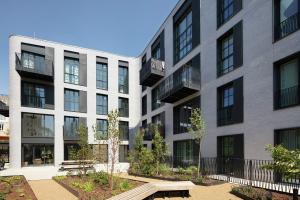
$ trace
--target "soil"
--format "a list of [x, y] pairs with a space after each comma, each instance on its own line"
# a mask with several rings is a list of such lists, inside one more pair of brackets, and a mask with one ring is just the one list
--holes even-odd
[[6, 177], [1, 177], [0, 182], [0, 193], [2, 193], [5, 195], [5, 199], [8, 200], [37, 200], [30, 186], [24, 176], [8, 176]]
[[[107, 199], [111, 197], [119, 194], [124, 192], [126, 192], [119, 189], [114, 189], [111, 194], [109, 187], [107, 186], [103, 186], [99, 184], [94, 183], [94, 189], [90, 192], [86, 192], [79, 188], [72, 185], [72, 183], [77, 182], [83, 183], [88, 182], [93, 182], [87, 177], [85, 177], [81, 178], [77, 176], [68, 176], [64, 179], [56, 180], [57, 182], [80, 199], [81, 200], [97, 199], [102, 200]], [[132, 189], [136, 187], [140, 186], [144, 184], [144, 182], [143, 182], [132, 180], [127, 179], [129, 183], [133, 185]], [[125, 180], [120, 178], [119, 181], [123, 180]]]

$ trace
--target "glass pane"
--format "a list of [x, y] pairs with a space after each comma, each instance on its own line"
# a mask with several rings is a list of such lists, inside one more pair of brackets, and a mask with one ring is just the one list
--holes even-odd
[[280, 22], [282, 22], [284, 21], [298, 12], [298, 0], [281, 0], [280, 3]]

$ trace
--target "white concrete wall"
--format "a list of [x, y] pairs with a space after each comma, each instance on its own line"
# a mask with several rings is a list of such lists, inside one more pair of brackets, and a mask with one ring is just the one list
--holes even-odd
[[[139, 79], [138, 75], [139, 59], [117, 55], [99, 51], [68, 45], [47, 41], [21, 36], [11, 36], [9, 40], [10, 45], [9, 54], [10, 78], [10, 117], [15, 120], [11, 120], [10, 159], [12, 168], [16, 168], [21, 167], [21, 112], [48, 114], [54, 115], [55, 121], [55, 140], [54, 144], [55, 160], [55, 166], [58, 166], [63, 160], [64, 155], [63, 151], [64, 149], [63, 132], [64, 116], [68, 116], [83, 117], [87, 118], [87, 125], [89, 132], [89, 143], [97, 143], [94, 138], [93, 126], [96, 124], [96, 119], [107, 118], [107, 116], [96, 115], [96, 93], [108, 95], [108, 111], [118, 108], [118, 97], [125, 97], [129, 99], [129, 118], [120, 118], [120, 120], [129, 122], [130, 138], [134, 135], [134, 130], [139, 122], [140, 104], [140, 94], [135, 91], [140, 91]], [[21, 42], [50, 47], [54, 48], [54, 68], [55, 74], [54, 83], [55, 109], [53, 110], [23, 107], [20, 104], [21, 80], [19, 75], [15, 69], [15, 53], [21, 53]], [[80, 53], [87, 54], [87, 87], [64, 83], [64, 50], [72, 51]], [[69, 112], [64, 110], [64, 88], [69, 88], [78, 90], [87, 91], [87, 113]], [[99, 56], [108, 58], [108, 91], [96, 89], [96, 56]], [[122, 94], [118, 93], [118, 60], [129, 61], [129, 94]], [[121, 169], [129, 165], [125, 163], [117, 167]], [[129, 144], [129, 141], [124, 141], [123, 144]], [[110, 143], [109, 148], [110, 153]]]

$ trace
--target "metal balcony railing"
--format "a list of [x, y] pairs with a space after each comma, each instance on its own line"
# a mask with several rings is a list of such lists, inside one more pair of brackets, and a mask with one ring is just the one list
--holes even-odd
[[296, 31], [300, 28], [300, 12], [298, 12], [295, 14], [283, 21], [275, 27], [275, 39], [278, 40]]

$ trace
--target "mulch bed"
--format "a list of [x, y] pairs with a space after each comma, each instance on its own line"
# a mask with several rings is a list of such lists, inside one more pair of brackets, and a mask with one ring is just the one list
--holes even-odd
[[[81, 178], [77, 176], [66, 176], [66, 178], [64, 179], [56, 179], [54, 178], [55, 181], [81, 200], [97, 199], [102, 200], [107, 199], [111, 197], [119, 194], [125, 192], [118, 189], [113, 190], [112, 194], [108, 187], [97, 184], [94, 183], [94, 187], [93, 191], [89, 192], [86, 192], [79, 188], [72, 185], [72, 183], [77, 182], [83, 182], [81, 183], [92, 181], [87, 177], [83, 177]], [[133, 189], [144, 184], [144, 182], [143, 182], [127, 179], [133, 186], [134, 187], [129, 189]], [[120, 178], [119, 178], [119, 180], [125, 180]]]
[[[293, 199], [292, 195], [287, 194], [274, 191], [268, 190], [265, 189], [252, 187], [252, 195], [248, 194], [244, 194], [243, 192], [239, 191], [231, 191], [232, 194], [244, 200], [259, 200], [263, 199], [270, 200], [293, 200]], [[298, 200], [300, 200], [300, 198], [298, 195]], [[242, 186], [240, 187], [244, 187], [246, 186]]]
[[210, 186], [217, 185], [225, 183], [226, 182], [218, 180], [207, 178], [203, 179], [201, 182], [196, 180], [189, 180], [184, 177], [182, 177], [179, 175], [171, 176], [173, 175], [167, 175], [161, 176], [163, 175], [155, 176], [149, 176], [132, 173], [129, 173], [130, 175], [139, 177], [150, 178], [159, 180], [172, 181], [190, 181], [194, 183], [195, 185]]
[[37, 200], [37, 199], [30, 186], [24, 176], [8, 176], [6, 177], [0, 177], [0, 200], [4, 199], [9, 200]]

